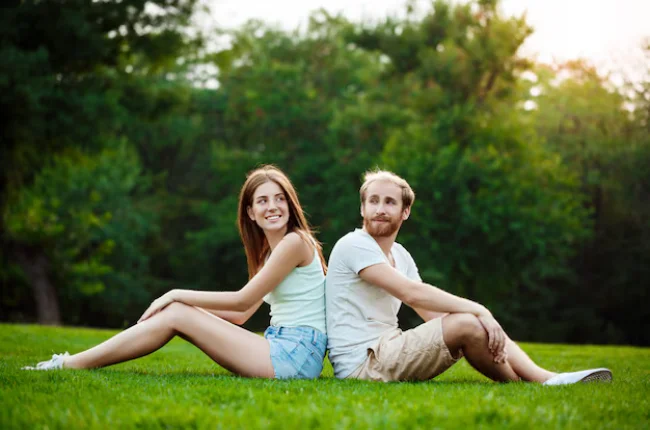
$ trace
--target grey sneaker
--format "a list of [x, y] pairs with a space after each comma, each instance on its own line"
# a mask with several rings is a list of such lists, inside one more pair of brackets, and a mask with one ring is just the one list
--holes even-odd
[[30, 366], [26, 366], [21, 369], [26, 370], [43, 370], [62, 369], [65, 358], [69, 357], [69, 353], [65, 352], [64, 354], [53, 354], [52, 359], [46, 361], [40, 362], [34, 367]]
[[608, 382], [612, 381], [612, 373], [609, 369], [603, 368], [598, 368], [596, 369], [591, 369], [582, 371], [565, 373], [560, 373], [543, 383], [543, 385], [561, 385], [572, 384], [582, 382], [591, 382], [595, 381]]

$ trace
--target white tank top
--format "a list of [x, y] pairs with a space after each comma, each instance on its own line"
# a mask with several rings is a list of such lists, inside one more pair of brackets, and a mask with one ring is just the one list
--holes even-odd
[[325, 296], [325, 275], [316, 248], [314, 248], [314, 257], [308, 266], [294, 268], [278, 286], [264, 297], [264, 301], [270, 305], [271, 325], [289, 327], [306, 326], [314, 328], [326, 335]]

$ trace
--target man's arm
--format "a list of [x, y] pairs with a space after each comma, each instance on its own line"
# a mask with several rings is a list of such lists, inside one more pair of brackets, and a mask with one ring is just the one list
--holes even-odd
[[423, 322], [427, 322], [436, 318], [439, 318], [449, 314], [448, 312], [444, 312], [430, 311], [425, 309], [419, 308], [413, 308], [413, 310], [425, 321]]
[[450, 294], [438, 288], [425, 283], [412, 280], [406, 277], [386, 263], [382, 263], [367, 267], [359, 272], [359, 276], [365, 281], [381, 288], [415, 309], [421, 309], [438, 312], [470, 313], [478, 316], [491, 314], [485, 307], [473, 301]]
[[[407, 278], [387, 263], [382, 263], [363, 268], [358, 275], [366, 282], [381, 288], [416, 310], [420, 309], [431, 312], [442, 313], [469, 313], [476, 316], [488, 333], [490, 350], [496, 355], [502, 353], [505, 347], [506, 336], [503, 330], [487, 308], [480, 304], [464, 298], [456, 296], [431, 285]], [[429, 316], [427, 311], [422, 317]]]

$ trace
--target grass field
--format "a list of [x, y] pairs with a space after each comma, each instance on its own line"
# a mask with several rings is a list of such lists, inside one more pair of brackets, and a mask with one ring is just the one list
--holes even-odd
[[463, 361], [434, 381], [425, 383], [379, 383], [335, 380], [328, 362], [322, 377], [315, 381], [252, 380], [234, 376], [215, 364], [192, 345], [176, 339], [159, 351], [147, 357], [101, 370], [32, 372], [19, 370], [21, 366], [30, 365], [66, 350], [74, 353], [107, 339], [115, 331], [12, 325], [0, 325], [0, 429], [27, 428], [273, 428], [394, 428], [545, 428], [650, 428], [650, 348], [522, 344], [534, 360], [552, 370], [573, 370], [605, 366], [613, 370], [615, 380], [610, 384], [599, 383], [552, 387], [524, 383], [502, 384], [492, 383], [474, 371]]

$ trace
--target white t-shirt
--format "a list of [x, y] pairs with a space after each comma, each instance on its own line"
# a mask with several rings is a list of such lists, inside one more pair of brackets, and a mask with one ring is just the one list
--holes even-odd
[[[375, 240], [365, 230], [357, 229], [339, 240], [334, 247], [330, 256], [326, 278], [326, 311], [329, 359], [333, 366], [336, 378], [344, 378], [351, 374], [367, 357], [367, 349], [375, 344], [383, 334], [398, 327], [397, 314], [402, 302], [381, 288], [365, 282], [358, 274], [363, 269], [377, 264], [390, 263]], [[408, 251], [398, 243], [394, 243], [391, 249], [391, 253], [395, 262], [395, 268], [404, 275], [412, 280], [421, 281], [417, 267]]]

